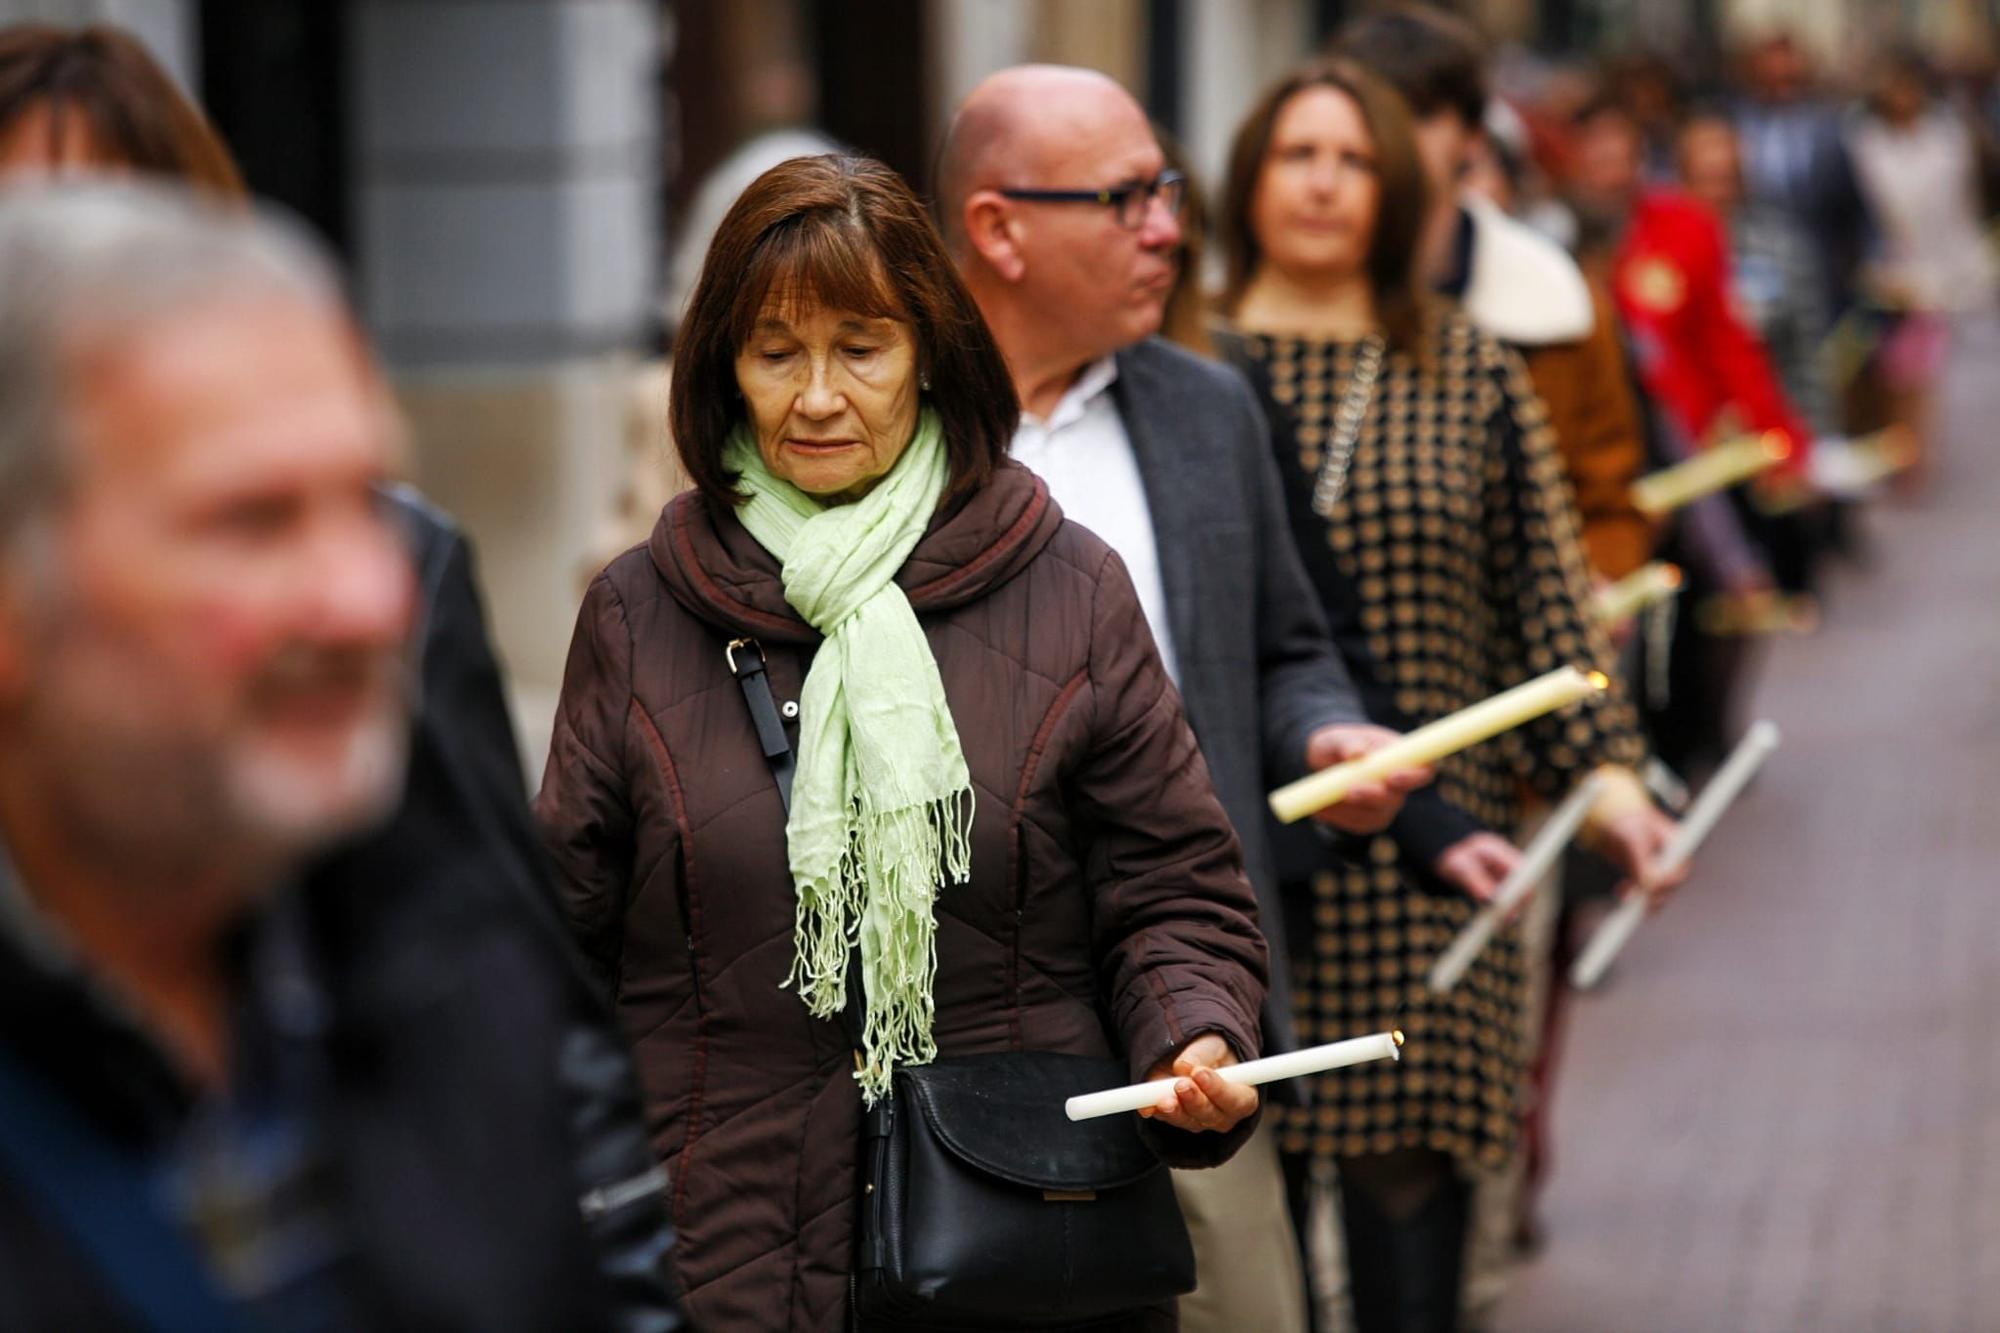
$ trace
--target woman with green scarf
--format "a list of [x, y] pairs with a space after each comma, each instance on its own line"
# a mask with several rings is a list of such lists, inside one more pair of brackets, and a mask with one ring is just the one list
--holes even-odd
[[[698, 1325], [722, 1330], [846, 1328], [860, 1116], [900, 1067], [985, 1052], [1046, 1051], [1119, 1059], [1134, 1080], [1179, 1075], [1175, 1089], [1139, 1123], [1144, 1142], [1175, 1167], [1226, 1161], [1256, 1121], [1256, 1092], [1217, 1080], [1214, 1068], [1255, 1056], [1266, 956], [1238, 849], [1121, 563], [1099, 539], [1064, 519], [1037, 477], [1005, 456], [1019, 411], [1005, 365], [921, 205], [893, 171], [863, 159], [821, 156], [775, 167], [744, 193], [717, 234], [677, 346], [670, 424], [694, 489], [666, 507], [648, 543], [615, 560], [590, 587], [574, 637], [538, 810], [575, 936], [635, 1043], [656, 1148], [672, 1179], [677, 1267]], [[850, 984], [865, 994], [865, 1027], [852, 1042], [842, 1021]], [[1173, 1328], [1172, 1308], [1137, 1309], [1120, 1327]], [[761, 734], [752, 697], [767, 680], [773, 704]]]

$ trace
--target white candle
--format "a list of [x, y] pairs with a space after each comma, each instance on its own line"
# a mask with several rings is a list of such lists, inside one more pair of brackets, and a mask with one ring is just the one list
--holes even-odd
[[[1781, 739], [1777, 726], [1767, 719], [1754, 725], [1696, 799], [1656, 862], [1656, 874], [1669, 875], [1686, 864]], [[1581, 991], [1594, 987], [1644, 919], [1647, 904], [1643, 894], [1634, 893], [1611, 914], [1595, 933], [1571, 971], [1571, 984]]]
[[1648, 790], [1673, 813], [1678, 814], [1684, 812], [1692, 796], [1686, 785], [1672, 769], [1656, 756], [1650, 756], [1641, 770], [1641, 778]]
[[1809, 459], [1809, 474], [1814, 490], [1822, 494], [1845, 499], [1864, 497], [1875, 485], [1917, 461], [1918, 451], [1908, 427], [1893, 426], [1856, 440], [1817, 440]]
[[1434, 993], [1444, 993], [1454, 988], [1496, 931], [1540, 885], [1564, 847], [1569, 844], [1603, 791], [1604, 778], [1595, 772], [1584, 779], [1556, 809], [1523, 851], [1522, 859], [1498, 889], [1493, 898], [1476, 913], [1432, 967], [1427, 984]]
[[1810, 634], [1819, 626], [1816, 600], [1809, 595], [1785, 596], [1768, 591], [1741, 596], [1717, 595], [1703, 600], [1696, 608], [1696, 622], [1703, 632], [1717, 637]]
[[1599, 592], [1593, 602], [1592, 613], [1600, 624], [1613, 625], [1630, 617], [1646, 607], [1678, 594], [1683, 581], [1682, 573], [1677, 566], [1664, 562], [1652, 562]]
[[[1314, 1047], [1216, 1069], [1215, 1073], [1225, 1082], [1240, 1085], [1255, 1085], [1385, 1059], [1398, 1060], [1404, 1036], [1397, 1030]], [[1172, 1077], [1071, 1097], [1065, 1103], [1065, 1113], [1072, 1122], [1157, 1106], [1180, 1079]]]
[[1270, 808], [1281, 822], [1291, 824], [1343, 799], [1354, 786], [1431, 763], [1609, 687], [1609, 680], [1598, 672], [1587, 673], [1568, 665], [1410, 732], [1394, 742], [1359, 759], [1329, 767], [1269, 794]]
[[1630, 489], [1634, 506], [1650, 517], [1658, 517], [1751, 478], [1782, 461], [1790, 452], [1782, 436], [1773, 431], [1753, 439], [1740, 439], [1706, 449], [1683, 462], [1640, 478]]
[[1622, 902], [1602, 922], [1573, 966], [1570, 977], [1571, 986], [1580, 991], [1587, 991], [1594, 987], [1643, 922], [1647, 908], [1644, 894], [1633, 893]]

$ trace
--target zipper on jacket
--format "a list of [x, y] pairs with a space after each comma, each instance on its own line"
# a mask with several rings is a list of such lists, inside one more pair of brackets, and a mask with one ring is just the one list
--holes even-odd
[[639, 1174], [612, 1184], [596, 1188], [581, 1196], [579, 1203], [581, 1213], [587, 1221], [592, 1221], [649, 1197], [664, 1194], [669, 1186], [669, 1177], [664, 1168], [657, 1165]]

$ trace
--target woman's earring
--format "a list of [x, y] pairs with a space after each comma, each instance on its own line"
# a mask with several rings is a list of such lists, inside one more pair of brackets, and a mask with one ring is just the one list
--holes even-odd
[[927, 373], [921, 373], [919, 379], [919, 386], [921, 391], [928, 391], [931, 386], [929, 377]]

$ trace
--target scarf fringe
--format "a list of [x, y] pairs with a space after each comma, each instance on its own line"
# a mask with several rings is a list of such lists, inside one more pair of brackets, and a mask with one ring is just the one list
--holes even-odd
[[895, 1066], [926, 1063], [935, 1058], [933, 986], [936, 968], [934, 903], [941, 884], [969, 881], [974, 797], [969, 785], [932, 801], [885, 812], [853, 811], [853, 834], [838, 865], [805, 883], [799, 892], [795, 934], [800, 943], [784, 985], [797, 987], [810, 1012], [821, 1018], [835, 1018], [846, 1008], [848, 958], [858, 942], [866, 1006], [862, 1067], [854, 1073], [870, 1106], [888, 1091]]

